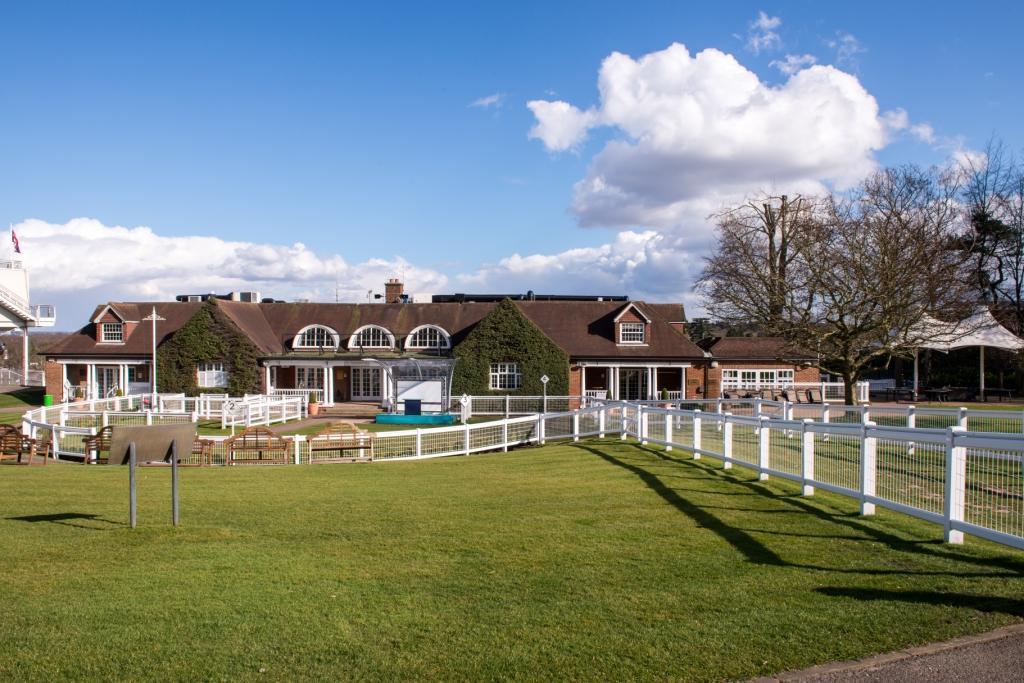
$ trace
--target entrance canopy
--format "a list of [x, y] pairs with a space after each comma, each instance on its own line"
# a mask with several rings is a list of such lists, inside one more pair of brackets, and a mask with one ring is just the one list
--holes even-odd
[[[1019, 338], [1004, 327], [994, 318], [989, 310], [984, 309], [960, 323], [947, 323], [925, 315], [921, 323], [923, 335], [928, 341], [920, 343], [920, 347], [947, 352], [951, 350], [975, 346], [980, 347], [979, 358], [980, 371], [979, 378], [980, 397], [984, 399], [985, 383], [984, 348], [989, 347], [1017, 351], [1024, 349], [1024, 339]], [[918, 354], [915, 350], [914, 365], [914, 394], [916, 399], [918, 391]]]
[[922, 335], [930, 339], [920, 344], [921, 348], [929, 348], [946, 352], [955, 349], [977, 346], [1014, 350], [1024, 349], [1024, 339], [1017, 337], [995, 320], [990, 311], [986, 309], [975, 314], [961, 323], [946, 323], [927, 316], [922, 319], [922, 327], [926, 333]]

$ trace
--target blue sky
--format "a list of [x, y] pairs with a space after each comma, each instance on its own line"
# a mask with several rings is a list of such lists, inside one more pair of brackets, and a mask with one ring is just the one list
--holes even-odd
[[[993, 132], [1020, 151], [1024, 99], [1017, 31], [1024, 13], [1016, 4], [804, 3], [513, 3], [415, 3], [346, 8], [335, 3], [180, 3], [6, 3], [0, 19], [0, 221], [15, 224], [33, 274], [33, 300], [58, 303], [61, 328], [76, 328], [99, 300], [163, 298], [175, 292], [248, 287], [272, 296], [357, 300], [389, 275], [404, 277], [413, 291], [542, 291], [623, 293], [654, 300], [686, 299], [710, 234], [699, 222], [729, 197], [700, 179], [713, 155], [721, 179], [759, 166], [743, 183], [782, 190], [848, 182], [869, 164], [943, 163], [953, 154], [980, 149]], [[749, 71], [764, 90], [784, 88], [786, 54], [847, 74], [864, 90], [849, 102], [851, 123], [813, 130], [824, 139], [800, 150], [803, 160], [743, 156], [750, 139], [738, 134], [734, 156], [716, 154], [729, 146], [730, 124], [706, 138], [710, 148], [692, 156], [691, 117], [657, 146], [615, 158], [615, 148], [661, 130], [664, 114], [647, 101], [620, 115], [621, 106], [604, 106], [597, 85], [602, 62], [616, 51], [636, 60], [655, 53], [678, 64], [708, 48], [731, 56], [736, 64], [708, 66], [710, 98], [727, 97]], [[821, 79], [786, 102], [797, 112], [833, 96]], [[890, 125], [881, 144], [860, 104], [872, 99]], [[631, 210], [615, 206], [606, 182], [628, 176]], [[537, 100], [567, 104], [530, 137], [540, 118], [526, 103]], [[810, 161], [816, 146], [833, 149], [834, 159]], [[690, 115], [714, 119], [721, 103]], [[662, 83], [670, 100], [688, 95]], [[593, 123], [573, 128], [577, 111]], [[659, 186], [659, 176], [690, 189]], [[688, 52], [666, 51], [675, 42]]]

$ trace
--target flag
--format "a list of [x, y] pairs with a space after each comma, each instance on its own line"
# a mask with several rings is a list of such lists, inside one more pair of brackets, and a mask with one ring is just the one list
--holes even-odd
[[19, 254], [21, 253], [19, 240], [15, 232], [12, 227], [11, 232], [11, 238], [14, 252]]

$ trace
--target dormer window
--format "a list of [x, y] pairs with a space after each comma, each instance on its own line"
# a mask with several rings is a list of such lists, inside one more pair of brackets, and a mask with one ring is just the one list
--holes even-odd
[[446, 349], [450, 348], [450, 337], [444, 330], [439, 327], [431, 325], [424, 325], [413, 330], [408, 336], [406, 340], [406, 349]]
[[367, 325], [356, 330], [351, 337], [348, 345], [350, 349], [358, 349], [362, 348], [375, 349], [389, 349], [394, 347], [394, 336], [385, 328], [374, 325]]
[[619, 343], [624, 344], [641, 344], [645, 343], [645, 323], [639, 322], [622, 322], [620, 325], [620, 334]]
[[303, 329], [294, 337], [292, 345], [293, 349], [320, 349], [325, 348], [336, 349], [339, 343], [340, 337], [333, 329], [322, 325], [310, 325]]
[[124, 331], [122, 323], [101, 323], [101, 336], [100, 341], [106, 343], [123, 343], [124, 339]]

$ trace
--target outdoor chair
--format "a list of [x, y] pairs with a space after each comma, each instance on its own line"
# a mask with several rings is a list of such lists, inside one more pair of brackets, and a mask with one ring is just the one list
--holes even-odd
[[113, 426], [109, 425], [100, 429], [95, 436], [83, 437], [84, 447], [84, 455], [83, 464], [106, 464], [109, 459]]
[[776, 395], [772, 389], [761, 389], [757, 397], [763, 400], [776, 400]]
[[358, 429], [352, 422], [341, 422], [331, 425], [309, 438], [310, 463], [335, 462], [369, 462], [373, 460], [374, 454], [374, 435], [367, 431]]
[[822, 393], [820, 389], [809, 389], [806, 391], [807, 401], [810, 403], [816, 404], [820, 404], [824, 403]]
[[265, 427], [251, 427], [225, 441], [225, 465], [248, 464], [288, 464], [288, 441]]
[[807, 401], [800, 396], [801, 392], [795, 389], [787, 389], [782, 392], [782, 395], [785, 401], [795, 404], [806, 403]]
[[11, 460], [16, 464], [31, 465], [34, 457], [38, 455], [42, 455], [42, 464], [45, 465], [50, 451], [50, 443], [46, 440], [40, 452], [38, 441], [23, 434], [18, 428], [11, 425], [1, 425], [0, 430], [0, 461]]

